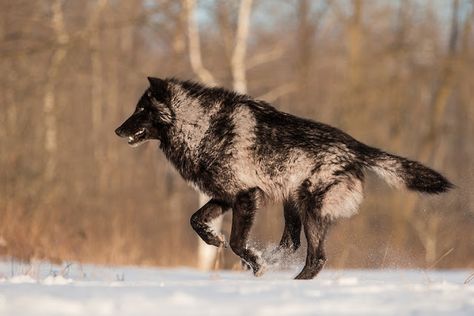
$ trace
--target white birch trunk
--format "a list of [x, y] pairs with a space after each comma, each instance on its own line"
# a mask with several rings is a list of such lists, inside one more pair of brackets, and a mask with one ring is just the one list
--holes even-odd
[[66, 46], [69, 40], [69, 37], [65, 29], [62, 6], [62, 2], [60, 0], [56, 0], [52, 6], [52, 15], [51, 26], [55, 33], [56, 39], [50, 66], [48, 70], [43, 101], [44, 124], [45, 128], [44, 148], [47, 156], [45, 171], [45, 179], [48, 181], [54, 177], [56, 171], [57, 153], [57, 126], [56, 115], [57, 111], [56, 100], [56, 81], [59, 69], [67, 53]]
[[236, 42], [235, 44], [231, 62], [231, 66], [233, 79], [233, 89], [238, 92], [243, 93], [247, 93], [247, 87], [246, 72], [245, 59], [247, 47], [247, 42], [250, 24], [250, 16], [251, 12], [252, 0], [241, 0], [239, 11], [237, 28], [236, 35]]

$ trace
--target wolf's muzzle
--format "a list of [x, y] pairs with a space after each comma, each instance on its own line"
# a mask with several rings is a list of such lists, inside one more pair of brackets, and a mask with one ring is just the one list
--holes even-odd
[[121, 127], [123, 126], [118, 127], [115, 131], [115, 134], [120, 137], [127, 137], [127, 135], [125, 135], [124, 131]]

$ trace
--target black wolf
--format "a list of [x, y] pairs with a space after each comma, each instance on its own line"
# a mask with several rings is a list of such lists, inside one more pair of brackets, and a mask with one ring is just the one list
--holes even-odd
[[282, 201], [284, 205], [285, 226], [280, 245], [281, 250], [296, 250], [300, 244], [300, 235], [302, 227], [308, 243], [306, 263], [296, 279], [311, 279], [321, 270], [326, 260], [323, 243], [329, 227], [337, 218], [350, 216], [356, 213], [363, 196], [364, 170], [372, 170], [394, 187], [403, 187], [424, 193], [435, 194], [447, 191], [453, 186], [445, 177], [417, 162], [400, 157], [363, 144], [337, 128], [278, 111], [266, 102], [220, 88], [209, 88], [194, 82], [169, 79], [148, 78], [150, 85], [139, 101], [133, 114], [115, 131], [118, 136], [128, 138], [128, 144], [135, 146], [151, 139], [159, 140], [161, 149], [185, 179], [210, 197], [210, 201], [191, 216], [191, 226], [207, 244], [218, 246], [227, 246], [224, 238], [210, 227], [209, 222], [232, 208], [232, 226], [229, 247], [252, 268], [255, 275], [263, 274], [265, 263], [260, 253], [247, 244], [249, 234], [256, 212], [267, 199]]

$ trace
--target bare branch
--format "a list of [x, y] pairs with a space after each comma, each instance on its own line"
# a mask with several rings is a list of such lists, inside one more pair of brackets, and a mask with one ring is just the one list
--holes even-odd
[[283, 55], [284, 51], [285, 50], [280, 47], [279, 47], [274, 48], [274, 49], [257, 54], [248, 59], [246, 63], [246, 69], [249, 70], [262, 64], [271, 62], [278, 59]]
[[442, 255], [433, 263], [426, 269], [432, 269], [441, 261], [452, 252], [455, 248], [453, 247], [448, 250]]
[[272, 102], [281, 97], [297, 90], [297, 84], [293, 83], [287, 83], [289, 84], [284, 84], [274, 89], [273, 89], [266, 93], [257, 98], [268, 102]]

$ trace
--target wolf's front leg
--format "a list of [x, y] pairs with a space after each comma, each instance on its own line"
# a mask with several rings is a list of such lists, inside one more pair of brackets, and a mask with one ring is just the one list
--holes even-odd
[[263, 197], [262, 191], [258, 188], [255, 188], [239, 193], [236, 198], [233, 209], [232, 225], [230, 243], [232, 250], [252, 268], [254, 275], [259, 276], [264, 273], [264, 263], [260, 255], [253, 249], [247, 245], [249, 235], [254, 219], [257, 208], [261, 204]]
[[223, 214], [231, 208], [226, 202], [216, 199], [212, 199], [208, 202], [192, 215], [190, 221], [191, 225], [196, 232], [201, 238], [206, 243], [217, 247], [222, 246], [227, 247], [227, 244], [222, 234], [217, 234], [214, 229], [210, 225], [212, 221]]

